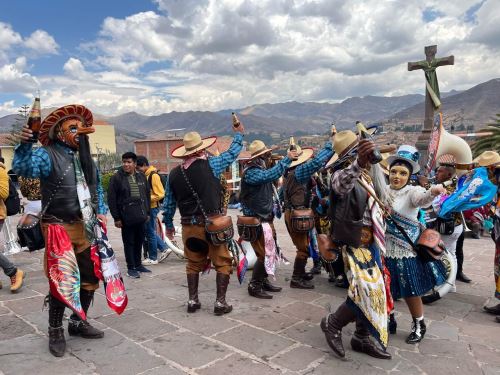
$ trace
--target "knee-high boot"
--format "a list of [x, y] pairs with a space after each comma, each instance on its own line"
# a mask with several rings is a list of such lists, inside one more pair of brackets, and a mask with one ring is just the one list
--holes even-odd
[[266, 275], [265, 267], [263, 261], [257, 260], [254, 265], [253, 269], [252, 278], [248, 286], [248, 291], [249, 295], [257, 298], [264, 299], [269, 299], [273, 298], [273, 296], [265, 292], [263, 288], [264, 279]]
[[66, 348], [66, 343], [64, 335], [64, 331], [62, 323], [63, 318], [65, 309], [65, 304], [49, 294], [45, 300], [49, 305], [49, 326], [48, 330], [49, 336], [49, 350], [51, 354], [57, 357], [60, 357], [64, 355]]
[[290, 288], [307, 289], [314, 289], [314, 284], [310, 281], [305, 279], [304, 277], [306, 273], [305, 268], [307, 263], [307, 259], [303, 259], [295, 258], [294, 267], [292, 278], [290, 282]]
[[201, 308], [201, 304], [198, 297], [198, 295], [199, 273], [193, 273], [191, 274], [187, 274], [187, 281], [188, 285], [189, 299], [187, 305], [187, 313], [193, 313], [197, 311], [197, 310]]
[[[70, 317], [68, 327], [68, 331], [71, 336], [81, 336], [82, 338], [93, 339], [101, 338], [104, 336], [104, 332], [92, 326], [87, 320], [83, 321], [77, 314], [73, 313]], [[94, 291], [84, 290], [86, 289], [80, 289], [80, 298], [83, 311], [87, 314], [90, 306], [93, 300], [94, 295]]]
[[342, 328], [351, 322], [355, 320], [355, 313], [344, 303], [339, 306], [335, 313], [328, 315], [321, 320], [321, 328], [325, 335], [326, 340], [328, 344], [335, 353], [341, 357], [345, 357], [345, 352], [342, 341]]
[[219, 316], [225, 314], [230, 313], [233, 309], [231, 305], [226, 302], [226, 295], [227, 289], [229, 282], [230, 276], [225, 274], [219, 273], [219, 271], [216, 275], [216, 279], [217, 295], [216, 300], [214, 306], [214, 314]]
[[390, 359], [392, 358], [391, 354], [380, 348], [375, 344], [371, 340], [369, 331], [363, 322], [358, 318], [356, 321], [356, 330], [351, 340], [351, 346], [354, 351], [361, 352], [369, 355], [376, 358], [383, 359]]

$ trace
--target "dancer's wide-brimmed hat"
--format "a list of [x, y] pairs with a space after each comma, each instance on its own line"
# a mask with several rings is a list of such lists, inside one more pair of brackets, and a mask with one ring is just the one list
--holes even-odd
[[314, 152], [315, 151], [311, 148], [301, 148], [300, 146], [296, 145], [296, 149], [298, 157], [298, 158], [291, 163], [289, 168], [292, 168], [297, 166], [307, 161], [313, 156]]
[[481, 167], [492, 167], [490, 166], [500, 167], [500, 155], [495, 151], [485, 151], [472, 161], [472, 162]]
[[205, 149], [211, 146], [216, 142], [217, 138], [214, 136], [201, 139], [200, 133], [192, 131], [185, 134], [183, 138], [183, 145], [181, 145], [176, 148], [171, 152], [171, 156], [177, 158], [184, 158], [189, 156], [195, 153]]
[[77, 118], [82, 122], [84, 127], [89, 129], [87, 129], [86, 133], [91, 133], [94, 131], [93, 124], [93, 116], [91, 111], [83, 105], [73, 104], [58, 108], [49, 114], [42, 122], [39, 133], [39, 141], [45, 146], [51, 143], [55, 138], [54, 130], [56, 125], [67, 119], [73, 118]]
[[267, 147], [263, 141], [259, 140], [254, 140], [249, 146], [248, 150], [251, 154], [249, 160], [251, 160], [257, 157], [272, 151], [272, 149], [268, 148]]

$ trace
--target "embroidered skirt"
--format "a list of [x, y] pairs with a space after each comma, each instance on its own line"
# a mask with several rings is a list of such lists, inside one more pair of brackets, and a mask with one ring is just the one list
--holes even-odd
[[436, 261], [425, 263], [421, 262], [418, 257], [400, 258], [394, 258], [386, 257], [385, 260], [391, 276], [391, 292], [394, 299], [397, 299], [416, 296], [422, 296], [436, 286], [443, 284], [446, 280], [446, 270], [444, 264], [440, 261]]

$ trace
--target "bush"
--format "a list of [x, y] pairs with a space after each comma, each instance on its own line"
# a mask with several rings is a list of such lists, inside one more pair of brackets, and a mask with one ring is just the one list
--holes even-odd
[[101, 177], [101, 184], [103, 188], [104, 194], [104, 196], [107, 202], [107, 192], [108, 190], [111, 177], [113, 176], [115, 172], [106, 172], [108, 173], [101, 174], [100, 179]]

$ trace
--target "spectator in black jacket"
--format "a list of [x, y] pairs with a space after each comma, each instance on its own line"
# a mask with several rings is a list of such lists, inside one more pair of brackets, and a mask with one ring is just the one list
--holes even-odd
[[127, 276], [134, 278], [140, 278], [140, 272], [152, 272], [141, 264], [141, 251], [145, 235], [144, 224], [149, 218], [150, 204], [150, 189], [144, 174], [136, 172], [136, 167], [137, 157], [135, 153], [127, 152], [122, 155], [122, 166], [110, 180], [108, 191], [108, 205], [116, 227], [121, 229], [123, 243], [127, 266]]

